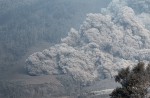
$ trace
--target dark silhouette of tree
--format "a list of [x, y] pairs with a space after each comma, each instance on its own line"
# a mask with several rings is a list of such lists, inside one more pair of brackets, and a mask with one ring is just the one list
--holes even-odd
[[143, 62], [139, 62], [135, 67], [130, 70], [130, 68], [128, 67], [124, 69], [122, 69], [117, 73], [119, 74], [115, 76], [115, 81], [121, 84], [121, 87], [118, 87], [115, 89], [113, 91], [110, 95], [111, 98], [148, 98], [147, 95], [147, 90], [150, 85], [150, 64], [146, 65], [148, 66], [146, 68], [145, 65]]

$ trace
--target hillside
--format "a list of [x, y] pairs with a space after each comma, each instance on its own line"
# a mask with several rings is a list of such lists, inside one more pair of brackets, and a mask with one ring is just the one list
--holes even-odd
[[[88, 14], [85, 20], [78, 31], [72, 28], [68, 34], [68, 36], [62, 39], [61, 43], [55, 45], [50, 47], [51, 48], [46, 49], [41, 52], [37, 52], [28, 57], [26, 61], [27, 65], [26, 66], [27, 71], [29, 75], [43, 75], [51, 74], [55, 75], [64, 74], [68, 74], [72, 76], [75, 80], [80, 81], [84, 84], [88, 84], [97, 79], [103, 79], [112, 78], [120, 69], [128, 66], [133, 67], [136, 62], [141, 61], [149, 62], [150, 58], [150, 39], [149, 16], [150, 14], [148, 10], [150, 9], [149, 4], [150, 2], [146, 0], [138, 1], [132, 0], [132, 2], [129, 0], [113, 0], [108, 6], [107, 8], [102, 9], [101, 13], [93, 14], [92, 13]], [[138, 9], [139, 4], [141, 6], [141, 10]]]
[[[89, 2], [81, 1], [59, 0], [52, 1], [46, 0], [43, 2], [39, 0], [33, 1], [26, 0], [18, 2], [17, 1], [10, 6], [9, 0], [1, 2], [5, 5], [1, 7], [7, 11], [1, 11], [2, 15], [0, 17], [1, 20], [8, 20], [6, 21], [2, 22], [0, 29], [2, 37], [0, 39], [1, 45], [0, 49], [2, 65], [0, 79], [0, 97], [13, 98], [63, 98], [97, 98], [99, 97], [108, 98], [108, 94], [117, 86], [120, 86], [115, 83], [113, 78], [121, 68], [124, 68], [128, 66], [133, 67], [137, 62], [142, 61], [148, 63], [150, 59], [150, 17], [150, 1], [146, 0], [112, 0], [108, 6], [100, 10], [100, 8], [107, 5], [107, 3], [98, 3], [100, 0], [88, 1]], [[18, 4], [22, 6], [15, 6]], [[101, 7], [97, 5], [102, 4]], [[69, 32], [68, 28], [71, 28]], [[88, 14], [84, 17], [87, 12]], [[8, 17], [8, 19], [4, 19]]]
[[87, 13], [94, 12], [94, 13], [99, 12], [102, 7], [106, 7], [109, 1], [109, 0], [104, 1], [102, 0], [94, 0], [90, 1], [84, 0], [43, 0], [0, 0], [0, 55], [0, 98], [73, 98], [78, 96], [76, 94], [80, 95], [80, 82], [76, 82], [70, 75], [51, 75], [35, 76], [35, 77], [27, 75], [27, 73], [24, 68], [25, 66], [25, 61], [29, 55], [47, 48], [54, 45], [56, 43], [60, 43], [61, 38], [67, 36], [67, 33], [72, 26], [78, 29], [83, 20], [86, 16]]
[[79, 25], [86, 15], [86, 13], [93, 12], [99, 12], [101, 7], [105, 7], [107, 5], [108, 1], [106, 2], [102, 2], [102, 0], [97, 0], [85, 2], [87, 0], [72, 0], [74, 1], [66, 0], [43, 0], [45, 1], [39, 0], [0, 0], [0, 47], [0, 69], [1, 67], [0, 72], [5, 72], [10, 70], [8, 69], [14, 66], [20, 66], [24, 65], [25, 58], [34, 52], [44, 50], [42, 49], [47, 48], [52, 45], [51, 44], [59, 42], [61, 38], [66, 36], [69, 30], [73, 25], [75, 28], [79, 28]]

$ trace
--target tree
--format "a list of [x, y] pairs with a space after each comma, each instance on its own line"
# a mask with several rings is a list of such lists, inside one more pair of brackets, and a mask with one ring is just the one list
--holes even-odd
[[130, 68], [128, 67], [124, 69], [122, 69], [117, 73], [119, 74], [115, 76], [115, 81], [121, 84], [121, 87], [118, 87], [115, 89], [113, 91], [110, 95], [111, 98], [147, 98], [147, 95], [148, 91], [147, 93], [148, 88], [150, 85], [150, 64], [146, 65], [148, 66], [146, 68], [145, 65], [143, 62], [139, 62], [135, 67], [130, 70]]

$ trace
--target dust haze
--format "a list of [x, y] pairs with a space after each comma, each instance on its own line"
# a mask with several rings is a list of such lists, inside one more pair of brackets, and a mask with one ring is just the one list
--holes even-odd
[[119, 84], [114, 82], [113, 78], [121, 68], [132, 67], [139, 61], [144, 61], [148, 63], [150, 59], [150, 19], [150, 1], [146, 0], [80, 0], [43, 0], [45, 1], [37, 0], [1, 0], [0, 3], [0, 72], [0, 98], [95, 98], [99, 97], [105, 98], [109, 98], [108, 94]]

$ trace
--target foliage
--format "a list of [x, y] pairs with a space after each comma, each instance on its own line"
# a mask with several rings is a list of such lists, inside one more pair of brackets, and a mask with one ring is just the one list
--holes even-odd
[[143, 62], [139, 62], [134, 68], [130, 70], [130, 68], [128, 67], [124, 69], [121, 69], [118, 74], [118, 75], [115, 76], [115, 81], [121, 84], [121, 87], [116, 88], [111, 94], [110, 93], [111, 98], [145, 98], [147, 95], [147, 90], [149, 86], [150, 82], [149, 84], [150, 76], [150, 64], [145, 68], [144, 64]]

